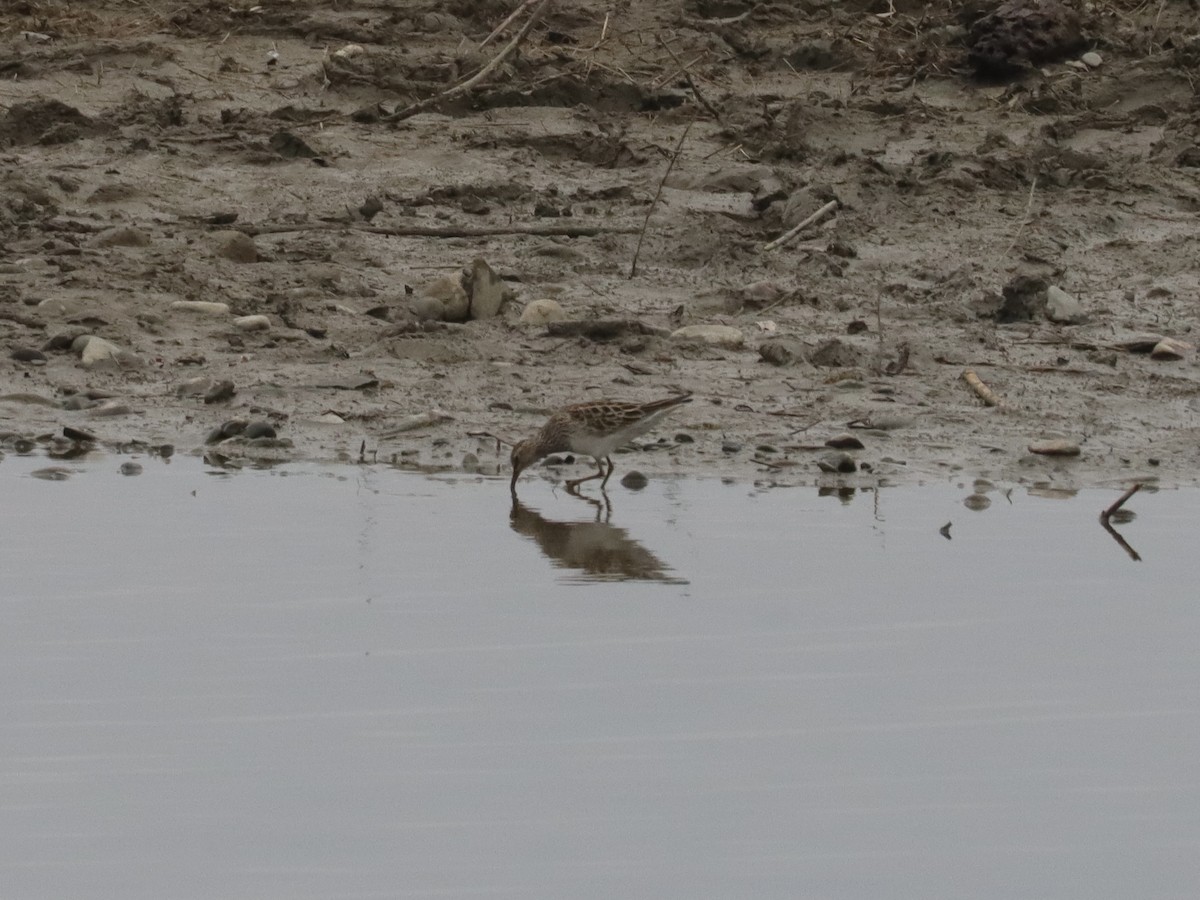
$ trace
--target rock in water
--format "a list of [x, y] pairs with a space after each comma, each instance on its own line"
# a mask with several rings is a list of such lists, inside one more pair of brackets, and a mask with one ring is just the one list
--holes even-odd
[[970, 27], [967, 39], [970, 61], [979, 75], [986, 77], [1008, 77], [1018, 74], [1028, 67], [1056, 61], [1072, 56], [1084, 46], [1081, 19], [1076, 11], [1058, 0], [1007, 0], [991, 12], [977, 19]]

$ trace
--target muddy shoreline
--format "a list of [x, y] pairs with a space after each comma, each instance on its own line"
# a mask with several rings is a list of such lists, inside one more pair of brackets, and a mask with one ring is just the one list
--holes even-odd
[[[1200, 28], [1188, 6], [1101, 5], [1086, 27], [1095, 68], [1073, 58], [1044, 64], [998, 84], [977, 81], [965, 67], [959, 20], [903, 3], [812, 4], [812, 9], [758, 5], [733, 24], [703, 3], [557, 4], [488, 90], [398, 122], [387, 114], [447, 86], [489, 58], [476, 47], [513, 5], [409, 3], [399, 13], [367, 2], [263, 4], [258, 13], [197, 1], [158, 17], [115, 0], [80, 13], [52, 5], [0, 15], [6, 77], [0, 85], [0, 433], [8, 452], [27, 442], [67, 454], [64, 426], [95, 436], [100, 446], [160, 446], [236, 459], [371, 460], [418, 468], [503, 471], [508, 453], [474, 431], [521, 438], [558, 405], [603, 397], [644, 400], [690, 390], [697, 399], [617, 463], [617, 472], [696, 473], [785, 484], [970, 479], [1076, 488], [1146, 479], [1194, 485], [1200, 473], [1200, 374], [1195, 351], [1200, 292]], [[497, 309], [468, 309], [477, 259], [496, 275]], [[269, 423], [277, 438], [209, 440], [229, 420]], [[837, 207], [784, 247], [763, 247], [834, 199]], [[563, 331], [526, 312], [536, 300], [569, 322], [618, 324]], [[820, 460], [847, 451], [861, 468], [852, 474], [822, 472]], [[466, 269], [467, 320], [452, 322], [453, 284]], [[962, 376], [970, 369], [1002, 402], [990, 407]], [[1075, 445], [1078, 456], [1030, 453], [1047, 440]], [[826, 443], [850, 432], [864, 447], [836, 452]], [[1178, 353], [1150, 354], [1166, 338]]]

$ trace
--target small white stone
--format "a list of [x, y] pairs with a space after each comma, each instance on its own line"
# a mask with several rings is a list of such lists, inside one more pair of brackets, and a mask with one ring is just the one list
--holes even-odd
[[1090, 51], [1080, 56], [1080, 61], [1082, 62], [1090, 68], [1097, 68], [1102, 65], [1103, 61], [1102, 57], [1098, 52]]
[[122, 357], [124, 352], [115, 344], [105, 339], [89, 335], [87, 340], [83, 342], [80, 352], [82, 365], [86, 368], [90, 368], [111, 360], [118, 360]]
[[522, 312], [520, 320], [523, 324], [544, 325], [550, 322], [564, 321], [567, 317], [559, 302], [546, 298], [531, 301], [526, 305]]
[[1174, 338], [1165, 337], [1156, 344], [1151, 352], [1151, 357], [1158, 360], [1177, 360], [1182, 359], [1194, 349], [1191, 344]]
[[259, 315], [248, 315], [235, 318], [233, 323], [236, 328], [243, 331], [262, 331], [269, 330], [271, 326], [270, 319], [265, 315], [257, 314]]
[[740, 330], [731, 326], [707, 324], [696, 324], [682, 327], [671, 333], [671, 338], [683, 341], [697, 341], [729, 349], [740, 348], [744, 342], [744, 337]]
[[230, 311], [229, 305], [223, 302], [203, 301], [174, 301], [169, 307], [172, 311], [193, 313], [213, 316], [228, 315]]

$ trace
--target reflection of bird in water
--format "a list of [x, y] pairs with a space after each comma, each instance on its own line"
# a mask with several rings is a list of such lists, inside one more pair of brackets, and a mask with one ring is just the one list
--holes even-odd
[[568, 490], [575, 491], [580, 483], [602, 477], [601, 487], [602, 491], [613, 471], [611, 454], [637, 437], [648, 432], [666, 415], [676, 407], [692, 401], [689, 393], [646, 403], [599, 400], [567, 406], [552, 414], [537, 434], [516, 444], [512, 451], [513, 472], [511, 490], [515, 498], [517, 480], [522, 470], [549, 454], [567, 451], [594, 457], [598, 467], [598, 473], [566, 482]]
[[595, 521], [564, 522], [548, 520], [537, 511], [514, 499], [510, 520], [511, 528], [518, 533], [533, 538], [546, 557], [559, 567], [579, 570], [582, 574], [580, 580], [644, 580], [675, 584], [687, 584], [687, 580], [672, 576], [667, 565], [637, 541], [629, 537], [626, 530], [609, 524], [610, 508], [596, 500], [581, 497], [596, 507]]

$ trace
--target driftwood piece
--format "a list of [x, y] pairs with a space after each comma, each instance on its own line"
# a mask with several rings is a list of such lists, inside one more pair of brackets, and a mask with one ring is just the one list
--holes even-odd
[[1007, 404], [985, 384], [972, 369], [966, 369], [962, 374], [962, 378], [987, 406], [1002, 408]]

